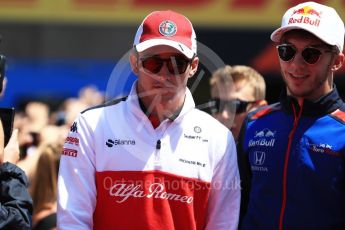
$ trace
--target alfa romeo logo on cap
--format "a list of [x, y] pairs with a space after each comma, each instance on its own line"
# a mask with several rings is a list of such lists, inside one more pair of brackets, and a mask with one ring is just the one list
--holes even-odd
[[159, 26], [159, 32], [164, 36], [172, 36], [176, 34], [177, 30], [176, 24], [174, 22], [166, 20], [167, 21], [163, 21]]

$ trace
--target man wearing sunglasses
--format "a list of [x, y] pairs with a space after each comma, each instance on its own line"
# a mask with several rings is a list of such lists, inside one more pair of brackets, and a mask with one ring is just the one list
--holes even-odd
[[187, 87], [187, 82], [197, 71], [199, 60], [197, 56], [196, 37], [191, 23], [184, 15], [171, 11], [155, 11], [148, 15], [139, 27], [134, 42], [134, 46], [129, 58], [130, 64], [138, 79], [133, 85], [129, 97], [84, 111], [75, 121], [65, 145], [60, 165], [59, 178], [58, 229], [162, 229], [166, 230], [179, 229], [237, 229], [239, 216], [240, 196], [236, 146], [232, 135], [229, 130], [208, 114], [196, 109], [191, 93]]
[[345, 229], [345, 106], [333, 82], [333, 74], [342, 66], [344, 59], [343, 49], [344, 39], [344, 23], [334, 9], [314, 2], [306, 2], [293, 7], [286, 11], [283, 17], [281, 26], [271, 34], [271, 38], [276, 44], [283, 79], [287, 88], [282, 92], [280, 102], [261, 109], [248, 115], [244, 123], [238, 146], [241, 177], [244, 181], [242, 195], [244, 200], [250, 199], [248, 204], [243, 207], [246, 211], [244, 216], [241, 220], [241, 229]]
[[265, 98], [266, 85], [263, 76], [251, 67], [241, 65], [231, 66], [227, 65], [216, 70], [212, 75], [210, 80], [211, 92], [210, 90], [211, 97], [209, 104], [210, 113], [223, 124], [230, 129], [236, 141], [237, 139], [244, 119], [247, 113], [254, 110], [263, 105], [267, 105]]

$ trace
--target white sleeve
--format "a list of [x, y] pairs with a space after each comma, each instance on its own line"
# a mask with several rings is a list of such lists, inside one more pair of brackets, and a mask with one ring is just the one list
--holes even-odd
[[211, 183], [211, 187], [208, 206], [208, 211], [206, 227], [207, 230], [222, 230], [237, 229], [238, 227], [241, 194], [239, 173], [237, 161], [237, 155], [236, 146], [233, 138], [231, 134], [228, 137], [228, 142], [226, 152], [216, 167], [214, 171], [213, 177]]
[[64, 145], [63, 151], [61, 156], [58, 180], [58, 198], [57, 221], [57, 228], [60, 230], [71, 230], [69, 229], [78, 230], [93, 229], [93, 214], [96, 203], [95, 167], [95, 159], [92, 132], [81, 114], [79, 116], [73, 124]]

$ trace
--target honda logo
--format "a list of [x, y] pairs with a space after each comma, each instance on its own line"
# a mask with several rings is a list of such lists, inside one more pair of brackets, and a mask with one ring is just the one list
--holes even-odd
[[254, 164], [257, 165], [263, 165], [265, 160], [265, 152], [257, 151], [255, 151], [254, 154]]

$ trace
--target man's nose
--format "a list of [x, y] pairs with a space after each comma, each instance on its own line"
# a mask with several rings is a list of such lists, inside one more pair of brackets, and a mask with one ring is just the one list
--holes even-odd
[[165, 60], [164, 62], [163, 60], [162, 66], [159, 72], [158, 71], [158, 75], [165, 77], [165, 76], [167, 77], [174, 74], [170, 73], [168, 66], [167, 60]]

